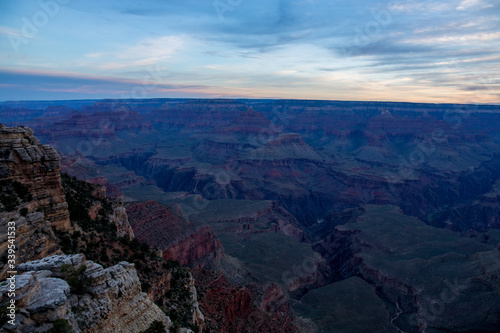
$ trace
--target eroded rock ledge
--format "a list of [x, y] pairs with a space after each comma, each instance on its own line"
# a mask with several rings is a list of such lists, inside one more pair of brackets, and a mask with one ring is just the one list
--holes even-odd
[[[100, 265], [85, 259], [83, 254], [75, 255], [57, 255], [25, 263], [18, 266], [18, 270], [25, 273], [16, 276], [16, 302], [19, 312], [16, 317], [16, 323], [13, 327], [7, 323], [3, 330], [11, 332], [43, 332], [51, 328], [56, 319], [65, 320], [72, 326], [74, 332], [139, 332], [146, 329], [155, 321], [161, 321], [168, 329], [171, 325], [171, 320], [141, 290], [141, 285], [134, 265], [126, 262], [121, 262], [117, 265], [105, 269]], [[4, 284], [0, 288], [0, 303], [6, 301], [8, 285]]]

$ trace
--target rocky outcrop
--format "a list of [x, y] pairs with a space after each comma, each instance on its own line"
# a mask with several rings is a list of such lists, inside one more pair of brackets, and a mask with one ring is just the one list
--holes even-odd
[[27, 128], [12, 128], [0, 127], [0, 178], [8, 182], [15, 182], [21, 184], [32, 197], [32, 199], [26, 206], [29, 212], [37, 210], [43, 210], [46, 218], [52, 225], [62, 231], [69, 229], [70, 225], [69, 216], [63, 190], [61, 185], [60, 172], [61, 168], [59, 156], [55, 149], [47, 145], [43, 145], [33, 136], [33, 132]]
[[254, 284], [240, 285], [231, 283], [225, 275], [218, 271], [195, 268], [194, 272], [200, 293], [200, 305], [205, 317], [205, 327], [211, 332], [227, 333], [232, 332], [243, 332], [247, 333], [258, 332], [280, 333], [284, 332], [297, 333], [297, 321], [290, 307], [287, 299], [278, 285], [274, 284]]
[[248, 134], [252, 134], [256, 135], [259, 134], [262, 136], [275, 135], [279, 132], [275, 125], [262, 113], [256, 111], [251, 107], [245, 111], [240, 113], [236, 119], [227, 127], [220, 129], [219, 128], [219, 132], [227, 133], [234, 132]]
[[[16, 276], [16, 304], [20, 311], [17, 315], [15, 325], [5, 324], [4, 329], [13, 332], [43, 332], [52, 327], [57, 319], [66, 320], [75, 332], [126, 332], [135, 333], [146, 329], [155, 321], [162, 321], [166, 327], [170, 327], [171, 321], [141, 290], [141, 286], [133, 264], [122, 262], [117, 265], [104, 269], [101, 265], [85, 260], [84, 255], [74, 255], [70, 256], [53, 256], [19, 265], [18, 269], [26, 273]], [[6, 302], [8, 286], [1, 286], [0, 290], [1, 294], [0, 302]]]
[[186, 220], [180, 216], [180, 211], [176, 214], [170, 209], [154, 200], [150, 200], [142, 203], [134, 203], [127, 205], [127, 213], [129, 218], [130, 224], [137, 239], [161, 250], [163, 257], [167, 260], [171, 259], [179, 261], [183, 265], [191, 264], [203, 257], [207, 255], [216, 256], [221, 247], [220, 241], [214, 237], [209, 227], [200, 227], [191, 222]]
[[121, 203], [113, 206], [113, 212], [111, 216], [109, 216], [111, 222], [116, 226], [117, 230], [117, 236], [120, 237], [127, 236], [131, 239], [135, 238], [133, 230], [129, 222], [126, 209]]
[[[215, 227], [219, 224], [224, 224], [224, 232], [229, 232], [250, 234], [268, 232], [279, 232], [283, 234], [294, 238], [301, 242], [307, 241], [307, 237], [304, 231], [300, 230], [300, 225], [293, 215], [288, 212], [287, 210], [280, 206], [278, 202], [274, 201], [269, 201], [267, 206], [250, 214], [244, 216], [240, 215], [229, 219], [222, 219], [218, 218], [217, 221], [210, 219], [204, 219], [204, 221], [214, 227]], [[199, 219], [203, 219], [202, 215]]]
[[[0, 246], [2, 256], [0, 280], [5, 278], [7, 267], [8, 228], [15, 223], [16, 229], [16, 265], [8, 267], [10, 271], [26, 272], [16, 276], [16, 305], [18, 310], [15, 323], [7, 325], [4, 329], [13, 332], [44, 332], [53, 328], [56, 332], [63, 326], [76, 332], [139, 332], [147, 329], [154, 322], [159, 321], [170, 328], [170, 320], [140, 288], [147, 290], [160, 278], [167, 280], [170, 288], [158, 294], [160, 300], [164, 300], [166, 292], [180, 294], [164, 308], [183, 320], [175, 323], [174, 327], [182, 332], [193, 332], [181, 326], [203, 327], [203, 315], [199, 309], [194, 281], [189, 272], [183, 268], [169, 269], [167, 263], [157, 256], [155, 250], [134, 240], [134, 233], [128, 221], [126, 210], [121, 201], [107, 198], [104, 186], [95, 186], [64, 174], [60, 176], [59, 157], [51, 147], [39, 145], [31, 130], [20, 128], [12, 129], [1, 127], [0, 165], [1, 177]], [[0, 283], [0, 307], [9, 303], [10, 282]], [[72, 253], [84, 252], [95, 261], [85, 260], [83, 255], [50, 255], [62, 253], [60, 249]], [[125, 257], [136, 263], [140, 268], [141, 282], [133, 265], [122, 261]], [[179, 270], [185, 270], [180, 275], [187, 278], [181, 280], [177, 276]], [[60, 216], [66, 216], [67, 224], [60, 221]], [[96, 262], [114, 266], [105, 268]], [[182, 312], [189, 314], [187, 318], [183, 318]], [[69, 223], [70, 211], [73, 222]]]
[[25, 216], [21, 216], [18, 212], [8, 212], [6, 213], [0, 213], [0, 252], [4, 258], [0, 264], [0, 280], [4, 279], [8, 270], [7, 260], [8, 238], [8, 230], [9, 222], [14, 222], [16, 227], [16, 236], [15, 240], [16, 248], [16, 263], [25, 262], [31, 260], [45, 257], [50, 255], [62, 253], [57, 243], [56, 237], [49, 221], [44, 216], [43, 212], [36, 212], [30, 213]]
[[[111, 199], [106, 196], [106, 188], [103, 186], [96, 185], [82, 181], [78, 181], [75, 177], [71, 177], [66, 174], [62, 174], [63, 185], [69, 205], [70, 210], [74, 215], [71, 216], [80, 222], [86, 218], [102, 226], [106, 224], [110, 223], [116, 227], [116, 236], [121, 237], [126, 236], [130, 239], [134, 239], [134, 234], [132, 228], [129, 223], [127, 213], [122, 201], [118, 199]], [[87, 214], [80, 214], [83, 210]]]
[[[73, 252], [85, 253], [86, 257], [105, 265], [113, 265], [124, 260], [135, 263], [143, 290], [159, 307], [172, 318], [174, 327], [189, 327], [195, 330], [203, 327], [203, 316], [199, 309], [194, 281], [188, 269], [179, 266], [178, 261], [165, 261], [161, 256], [161, 251], [137, 240], [130, 228], [126, 212], [120, 201], [107, 198], [99, 191], [99, 187], [63, 174], [62, 178], [69, 205], [70, 211], [75, 212], [75, 216], [81, 216], [76, 221], [79, 230], [75, 232], [69, 238], [66, 234], [61, 237], [65, 248]], [[98, 215], [93, 219], [86, 212], [95, 210], [93, 207], [102, 207], [98, 211]], [[128, 229], [129, 233], [121, 234]], [[174, 212], [180, 215], [180, 211]]]
[[182, 265], [186, 265], [194, 263], [199, 259], [207, 255], [215, 256], [219, 254], [217, 252], [222, 249], [221, 242], [211, 233], [209, 225], [198, 229], [176, 240], [175, 243], [163, 250], [163, 257], [167, 260], [171, 259], [179, 261]]
[[60, 253], [52, 227], [60, 231], [67, 231], [70, 227], [69, 214], [60, 176], [60, 158], [56, 151], [50, 147], [39, 143], [30, 129], [20, 127], [14, 128], [8, 128], [0, 125], [0, 186], [2, 191], [0, 209], [0, 255], [4, 259], [0, 264], [0, 278], [5, 278], [8, 241], [8, 232], [9, 222], [14, 222], [16, 231], [17, 263], [41, 258], [53, 254]]

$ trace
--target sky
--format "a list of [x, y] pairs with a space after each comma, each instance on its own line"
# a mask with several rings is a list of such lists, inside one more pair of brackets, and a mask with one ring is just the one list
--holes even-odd
[[0, 0], [0, 100], [54, 100], [69, 99], [185, 97], [208, 98], [263, 98], [371, 101], [396, 101], [442, 103], [500, 104], [500, 0], [460, 0], [428, 1], [400, 0], [391, 1], [329, 0], [98, 0], [26, 0], [20, 1]]

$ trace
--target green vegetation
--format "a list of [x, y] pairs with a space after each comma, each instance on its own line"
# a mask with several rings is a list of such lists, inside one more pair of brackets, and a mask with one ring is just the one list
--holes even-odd
[[53, 326], [47, 333], [73, 333], [73, 331], [72, 327], [68, 321], [68, 320], [60, 318], [59, 318], [54, 321]]
[[[112, 201], [106, 198], [99, 198], [93, 195], [95, 188], [92, 184], [79, 180], [66, 174], [61, 174], [62, 185], [65, 190], [66, 199], [71, 221], [75, 222], [85, 231], [93, 230], [99, 232], [110, 233], [116, 235], [116, 228], [114, 224], [109, 221], [109, 215], [112, 214]], [[97, 202], [101, 203], [102, 208], [99, 210], [98, 215], [95, 219], [91, 219], [88, 213], [89, 209]]]
[[66, 274], [64, 278], [68, 283], [71, 289], [72, 294], [81, 295], [85, 294], [86, 289], [89, 285], [89, 279], [85, 278], [84, 274], [87, 268], [84, 264], [77, 269], [75, 269], [73, 265], [69, 264], [61, 265], [61, 272]]
[[166, 329], [164, 323], [160, 321], [156, 320], [152, 322], [148, 329], [142, 331], [139, 333], [166, 333]]
[[[171, 271], [170, 289], [154, 291], [164, 296], [159, 296], [157, 303], [171, 319], [175, 327], [189, 327], [195, 332], [199, 332], [199, 328], [191, 323], [192, 304], [190, 290], [190, 274], [188, 270], [180, 266], [179, 262], [172, 260], [167, 261], [157, 255], [157, 250], [136, 239], [130, 240], [128, 236], [117, 237], [115, 225], [108, 219], [113, 210], [113, 201], [106, 198], [100, 198], [93, 195], [95, 189], [93, 185], [69, 176], [62, 173], [63, 187], [65, 192], [74, 229], [73, 233], [65, 233], [54, 230], [64, 253], [84, 253], [87, 259], [94, 261], [106, 267], [115, 265], [121, 261], [133, 262], [140, 278], [142, 290], [146, 292], [150, 291], [155, 280], [160, 277], [167, 271]], [[65, 266], [66, 280], [76, 295], [85, 292], [86, 282], [82, 275], [84, 270]], [[95, 219], [91, 219], [87, 212], [96, 204], [100, 204], [102, 208]], [[144, 332], [162, 332], [160, 325], [154, 324]]]
[[170, 270], [171, 269], [178, 268], [180, 267], [180, 263], [178, 261], [174, 260], [168, 260], [163, 264], [163, 268], [166, 269]]
[[27, 208], [23, 207], [25, 208], [21, 208], [20, 211], [20, 215], [24, 217], [27, 216], [28, 212], [29, 212]]
[[192, 304], [189, 280], [190, 275], [188, 270], [182, 267], [177, 266], [178, 263], [170, 260], [168, 265], [176, 265], [174, 266], [170, 266], [172, 275], [170, 282], [170, 289], [166, 290], [163, 298], [159, 305], [166, 313], [172, 321], [174, 332], [179, 328], [184, 327], [190, 328], [195, 332], [199, 332], [199, 327], [195, 324], [191, 324], [191, 319], [193, 304]]
[[320, 332], [396, 332], [395, 328], [391, 328], [391, 324], [389, 320], [389, 314], [386, 309], [383, 301], [377, 296], [373, 287], [358, 277], [352, 277], [345, 280], [317, 289], [310, 291], [302, 297], [300, 301], [294, 308], [300, 316], [313, 319], [318, 326]]
[[301, 243], [291, 237], [276, 233], [268, 233], [256, 234], [244, 237], [237, 234], [226, 234], [216, 235], [221, 241], [226, 253], [241, 260], [250, 272], [261, 281], [270, 281], [282, 283], [283, 273], [289, 271], [296, 272], [294, 268], [299, 267], [299, 271], [304, 272], [300, 268], [302, 264], [310, 261], [310, 258], [314, 258], [314, 253], [310, 245], [305, 243]]
[[13, 211], [17, 209], [19, 205], [23, 202], [29, 202], [33, 200], [32, 195], [26, 187], [20, 183], [15, 181], [5, 180], [0, 180], [0, 211]]
[[8, 317], [8, 312], [7, 305], [2, 305], [4, 306], [0, 306], [0, 327], [1, 327], [6, 324], [9, 318]]

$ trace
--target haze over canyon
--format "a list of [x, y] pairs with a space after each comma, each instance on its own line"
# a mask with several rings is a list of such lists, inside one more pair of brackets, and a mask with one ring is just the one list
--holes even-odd
[[[95, 332], [101, 330], [134, 332], [162, 325], [169, 331], [184, 330], [215, 332], [497, 332], [500, 325], [500, 108], [495, 105], [485, 105], [244, 99], [127, 99], [3, 102], [0, 107], [0, 168], [2, 180], [2, 229], [11, 219], [18, 222], [24, 289], [22, 319], [16, 329], [20, 332], [39, 327], [50, 329], [60, 317], [76, 331]], [[139, 301], [145, 319], [130, 327], [142, 314], [123, 310]], [[54, 305], [40, 304], [43, 291], [58, 301]], [[44, 286], [57, 285], [64, 290], [60, 296], [51, 294]], [[89, 302], [104, 302], [99, 311], [90, 313]], [[82, 283], [74, 285], [74, 276], [79, 272]], [[7, 238], [1, 248], [6, 258]], [[6, 277], [6, 259], [1, 274]]]

